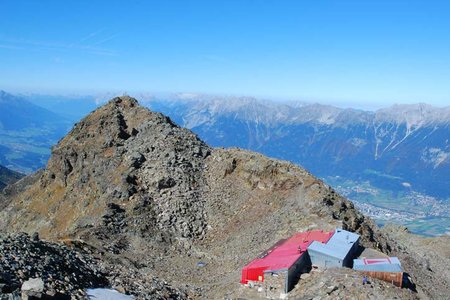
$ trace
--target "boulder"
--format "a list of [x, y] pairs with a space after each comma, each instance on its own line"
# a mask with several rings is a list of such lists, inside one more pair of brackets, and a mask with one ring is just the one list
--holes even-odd
[[21, 289], [22, 294], [22, 298], [23, 300], [34, 299], [30, 297], [38, 298], [41, 298], [44, 290], [44, 283], [42, 279], [40, 278], [35, 278], [27, 280], [23, 283]]

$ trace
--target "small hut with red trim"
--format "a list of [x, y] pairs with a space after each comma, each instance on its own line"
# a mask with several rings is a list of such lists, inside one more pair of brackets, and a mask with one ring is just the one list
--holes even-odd
[[403, 279], [403, 272], [400, 261], [397, 257], [388, 257], [386, 258], [371, 258], [355, 259], [353, 265], [353, 269], [361, 272], [371, 277], [383, 280], [389, 282], [398, 287], [402, 287]]

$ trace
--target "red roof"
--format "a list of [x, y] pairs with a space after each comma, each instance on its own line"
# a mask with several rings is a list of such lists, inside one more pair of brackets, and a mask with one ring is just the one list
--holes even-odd
[[299, 233], [296, 234], [287, 240], [281, 241], [267, 251], [267, 254], [261, 258], [257, 258], [245, 266], [242, 270], [242, 274], [241, 283], [246, 284], [249, 280], [256, 281], [264, 281], [264, 271], [270, 270], [274, 271], [278, 270], [289, 269], [306, 251], [308, 246], [314, 241], [325, 243], [330, 239], [334, 232], [325, 232], [317, 230], [315, 231], [311, 231]]

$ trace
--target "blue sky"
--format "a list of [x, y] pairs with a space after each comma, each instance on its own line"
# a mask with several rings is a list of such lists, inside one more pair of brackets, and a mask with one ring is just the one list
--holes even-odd
[[76, 92], [98, 91], [195, 92], [219, 94], [248, 95], [278, 99], [297, 99], [333, 103], [364, 103], [368, 105], [425, 102], [440, 106], [450, 105], [450, 1], [381, 1], [319, 1], [223, 0], [219, 1], [41, 1], [1, 0], [0, 8], [0, 89], [10, 90]]

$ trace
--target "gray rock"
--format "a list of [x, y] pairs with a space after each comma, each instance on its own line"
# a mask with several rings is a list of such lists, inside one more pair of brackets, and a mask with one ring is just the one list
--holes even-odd
[[338, 289], [338, 287], [333, 285], [332, 286], [328, 286], [326, 290], [327, 294], [329, 295]]
[[22, 295], [22, 299], [25, 300], [29, 299], [30, 297], [41, 298], [44, 290], [44, 283], [42, 279], [40, 278], [34, 278], [28, 280], [23, 283], [21, 289]]
[[303, 279], [309, 278], [311, 275], [308, 273], [304, 273], [300, 275], [300, 278]]

